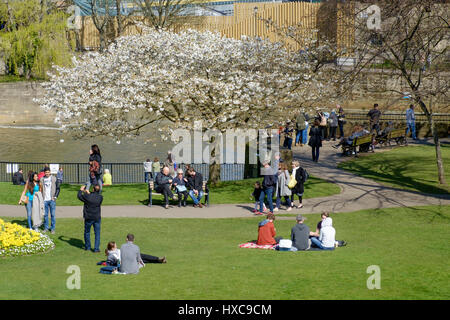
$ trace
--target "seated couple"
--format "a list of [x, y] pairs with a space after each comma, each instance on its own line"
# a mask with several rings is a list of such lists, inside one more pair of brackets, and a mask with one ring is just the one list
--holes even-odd
[[166, 263], [167, 261], [165, 257], [160, 258], [145, 254], [141, 254], [138, 246], [134, 244], [134, 234], [127, 234], [127, 243], [123, 244], [119, 250], [115, 242], [109, 242], [106, 250], [105, 251], [107, 258], [106, 262], [99, 262], [98, 264], [106, 265], [99, 271], [102, 273], [108, 273], [118, 272], [126, 274], [138, 274], [140, 268], [145, 266], [146, 263]]
[[346, 137], [341, 138], [340, 142], [336, 145], [332, 145], [333, 148], [337, 148], [342, 145], [352, 145], [353, 141], [355, 138], [363, 136], [368, 134], [371, 133], [362, 127], [362, 126], [357, 125], [353, 128], [352, 133], [349, 137], [345, 138]]
[[176, 192], [178, 197], [178, 207], [186, 206], [188, 193], [194, 202], [194, 207], [202, 207], [201, 200], [203, 196], [203, 178], [201, 174], [196, 172], [194, 168], [190, 167], [187, 172], [187, 176], [183, 176], [183, 170], [178, 168], [176, 177], [172, 179], [172, 178], [169, 174], [169, 167], [164, 167], [161, 172], [157, 174], [155, 181], [155, 191], [156, 191], [164, 195], [164, 206], [167, 210], [169, 207], [169, 198], [173, 200], [174, 196], [171, 189], [173, 188]]
[[[346, 245], [345, 241], [335, 241], [335, 230], [332, 226], [332, 219], [330, 218], [328, 213], [324, 212], [321, 217], [323, 219], [319, 222], [317, 232], [310, 232], [309, 227], [304, 224], [305, 218], [299, 214], [296, 219], [297, 223], [291, 230], [291, 239], [292, 243], [290, 251], [306, 250], [310, 250], [313, 248], [312, 250], [334, 250], [335, 247]], [[258, 236], [257, 245], [274, 245], [279, 244], [280, 240], [284, 240], [280, 237], [274, 238], [276, 234], [275, 228], [273, 222], [275, 220], [275, 216], [269, 213], [264, 221], [259, 223]], [[276, 249], [279, 249], [277, 245]]]

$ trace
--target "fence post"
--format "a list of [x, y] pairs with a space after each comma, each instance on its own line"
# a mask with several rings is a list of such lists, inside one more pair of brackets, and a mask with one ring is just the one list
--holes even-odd
[[79, 163], [77, 163], [77, 184], [80, 184], [80, 176], [79, 167]]

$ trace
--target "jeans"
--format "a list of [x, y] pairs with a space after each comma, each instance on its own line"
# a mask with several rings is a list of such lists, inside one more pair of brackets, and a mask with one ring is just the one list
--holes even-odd
[[411, 122], [413, 123], [407, 123], [406, 135], [408, 135], [409, 131], [411, 130], [412, 133], [412, 137], [414, 140], [417, 139], [416, 135], [416, 131], [415, 122]]
[[145, 179], [145, 183], [148, 183], [149, 181], [149, 176], [151, 180], [152, 178], [153, 180], [153, 177], [152, 172], [145, 172], [144, 179]]
[[194, 190], [190, 190], [189, 193], [189, 195], [192, 199], [195, 205], [198, 205], [200, 202], [204, 194], [203, 190], [198, 192], [198, 196], [195, 196]]
[[[281, 204], [281, 197], [278, 191], [278, 194], [276, 200], [276, 207], [279, 208], [280, 208]], [[287, 202], [287, 206], [290, 207], [291, 205], [291, 201], [289, 196], [284, 196], [285, 201]]]
[[317, 147], [313, 146], [312, 149], [312, 160], [318, 162], [319, 158], [320, 150], [319, 152], [320, 148], [321, 147]]
[[336, 248], [332, 247], [324, 247], [321, 242], [317, 237], [311, 237], [311, 240], [312, 244], [313, 244], [320, 249], [325, 250], [333, 250]]
[[338, 122], [340, 135], [339, 139], [340, 138], [344, 137], [344, 123], [341, 121]]
[[44, 230], [48, 230], [48, 212], [50, 209], [51, 222], [51, 226], [50, 230], [55, 230], [55, 222], [56, 224], [55, 218], [56, 204], [54, 200], [50, 200], [48, 201], [44, 201], [44, 207], [45, 211], [44, 218]]
[[32, 229], [32, 209], [33, 201], [31, 200], [30, 199], [26, 205], [27, 216], [28, 224], [29, 228]]
[[263, 212], [264, 202], [265, 196], [267, 195], [269, 206], [270, 212], [273, 213], [273, 188], [271, 187], [264, 189], [261, 192], [260, 199], [259, 197], [260, 207], [260, 212]]
[[84, 241], [85, 239], [85, 250], [90, 250], [91, 248], [90, 231], [92, 226], [94, 227], [95, 239], [94, 251], [99, 251], [100, 243], [100, 235], [101, 223], [101, 219], [97, 220], [85, 220]]
[[100, 187], [100, 192], [101, 194], [103, 182], [101, 178], [101, 175], [95, 175], [95, 177], [94, 178], [90, 177], [89, 176], [89, 180], [86, 184], [86, 189], [89, 190], [92, 183], [93, 185], [98, 184]]
[[303, 144], [303, 131], [305, 130], [297, 130], [295, 144], [296, 146], [298, 143]]

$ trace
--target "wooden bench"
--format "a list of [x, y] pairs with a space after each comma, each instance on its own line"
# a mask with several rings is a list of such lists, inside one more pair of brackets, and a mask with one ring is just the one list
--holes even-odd
[[376, 137], [377, 142], [381, 145], [387, 146], [389, 145], [390, 146], [392, 141], [395, 141], [398, 145], [400, 144], [407, 145], [406, 134], [406, 129], [402, 128], [404, 129], [395, 129], [390, 132], [386, 135], [381, 137]]
[[373, 134], [369, 134], [367, 135], [361, 136], [354, 139], [353, 140], [351, 145], [345, 144], [342, 145], [342, 150], [344, 155], [350, 152], [354, 153], [354, 156], [357, 157], [357, 153], [358, 153], [357, 147], [359, 147], [359, 152], [368, 152], [370, 149], [373, 153], [374, 152], [373, 143]]
[[[155, 192], [155, 190], [154, 181], [150, 179], [149, 184], [148, 182], [149, 197], [149, 201], [148, 206], [151, 207], [152, 207], [153, 194], [154, 195], [164, 195], [161, 193]], [[203, 181], [203, 184], [202, 189], [204, 193], [204, 204], [207, 206], [209, 206], [209, 190], [207, 186], [207, 181]], [[174, 193], [174, 198], [175, 200], [178, 196], [176, 192], [172, 192]]]

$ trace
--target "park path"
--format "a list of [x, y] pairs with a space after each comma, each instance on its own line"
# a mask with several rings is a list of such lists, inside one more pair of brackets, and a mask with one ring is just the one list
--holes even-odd
[[[304, 200], [302, 209], [295, 209], [289, 212], [282, 209], [277, 213], [301, 214], [318, 213], [325, 211], [337, 213], [342, 212], [347, 212], [368, 209], [431, 205], [450, 205], [450, 195], [431, 195], [384, 186], [376, 182], [337, 168], [337, 164], [341, 161], [348, 159], [340, 156], [339, 151], [330, 147], [334, 142], [325, 142], [320, 151], [320, 159], [318, 164], [311, 161], [311, 150], [310, 146], [294, 147], [294, 157], [300, 159], [302, 166], [307, 169], [310, 174], [337, 184], [341, 189], [341, 194]], [[200, 209], [191, 207], [181, 208], [173, 205], [169, 210], [157, 205], [150, 208], [142, 205], [128, 206], [102, 206], [102, 217], [131, 217], [154, 218], [232, 218], [257, 217], [251, 212], [254, 204], [223, 204], [221, 205], [212, 205]], [[82, 206], [57, 206], [56, 218], [82, 218]], [[24, 218], [26, 214], [23, 206], [5, 205], [0, 205], [0, 216], [17, 217]], [[386, 150], [375, 149], [377, 153]]]

